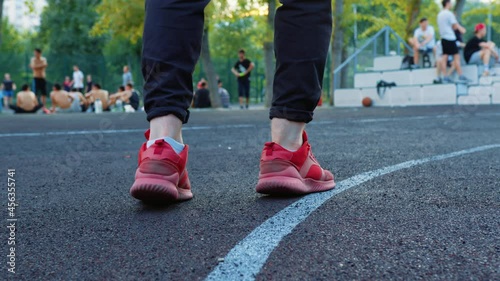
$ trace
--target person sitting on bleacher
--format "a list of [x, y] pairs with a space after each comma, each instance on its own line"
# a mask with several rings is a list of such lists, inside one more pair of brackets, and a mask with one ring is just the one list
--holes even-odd
[[428, 18], [422, 18], [420, 21], [420, 27], [416, 29], [414, 33], [414, 37], [409, 40], [410, 44], [412, 45], [414, 52], [414, 66], [418, 64], [420, 52], [425, 53], [423, 54], [432, 52], [436, 55], [435, 38], [435, 31], [433, 27], [428, 23]]
[[466, 45], [464, 51], [464, 57], [465, 61], [469, 64], [481, 65], [481, 62], [484, 66], [483, 76], [488, 76], [490, 73], [490, 67], [493, 67], [500, 57], [493, 42], [488, 42], [483, 38], [487, 35], [485, 23], [478, 23], [475, 28], [475, 36], [470, 39]]

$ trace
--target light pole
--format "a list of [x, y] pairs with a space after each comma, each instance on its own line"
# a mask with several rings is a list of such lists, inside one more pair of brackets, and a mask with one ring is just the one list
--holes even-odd
[[487, 40], [487, 41], [491, 41], [491, 39], [492, 33], [491, 35], [492, 27], [492, 11], [493, 1], [495, 0], [490, 0], [488, 19]]
[[353, 6], [354, 20], [354, 43], [355, 51], [357, 48], [358, 30], [357, 27], [357, 5], [355, 4], [351, 5]]

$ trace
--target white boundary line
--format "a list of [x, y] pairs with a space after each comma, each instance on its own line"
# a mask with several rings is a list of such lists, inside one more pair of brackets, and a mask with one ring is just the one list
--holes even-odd
[[[15, 137], [33, 137], [48, 136], [71, 135], [78, 135], [101, 134], [112, 134], [135, 133], [144, 133], [146, 129], [124, 129], [122, 130], [94, 130], [72, 131], [64, 131], [44, 132], [22, 133], [10, 133], [0, 134], [0, 138]], [[231, 125], [209, 126], [202, 126], [184, 127], [182, 131], [210, 130], [217, 129], [246, 128], [251, 128], [256, 126], [248, 124], [240, 124], [238, 125]]]
[[316, 210], [327, 201], [336, 195], [378, 177], [401, 170], [431, 162], [438, 161], [492, 149], [500, 148], [500, 144], [493, 144], [426, 158], [409, 161], [360, 174], [339, 182], [334, 190], [322, 193], [318, 193], [307, 196], [293, 203], [267, 220], [255, 229], [245, 238], [236, 245], [225, 257], [223, 263], [221, 263], [211, 272], [205, 280], [226, 280], [230, 281], [237, 280], [254, 280], [266, 262], [273, 250], [277, 247], [284, 237], [291, 233], [295, 227], [301, 223]]
[[[17, 137], [34, 137], [49, 136], [72, 135], [104, 134], [113, 134], [136, 133], [141, 133], [145, 131], [145, 129], [125, 129], [121, 130], [93, 130], [71, 131], [36, 132], [26, 133], [8, 133], [0, 134], [0, 138]], [[355, 119], [344, 119], [325, 121], [318, 121], [310, 123], [310, 125], [323, 125], [339, 123], [339, 120], [346, 120], [347, 122], [360, 123], [389, 122], [395, 121], [412, 120], [437, 119], [448, 118], [461, 118], [466, 117], [461, 115], [438, 115], [434, 116], [411, 116], [405, 117], [383, 118]], [[212, 130], [218, 129], [247, 128], [253, 128], [258, 126], [250, 124], [237, 124], [235, 125], [203, 126], [192, 126], [194, 127], [187, 126], [183, 128], [183, 131]], [[484, 117], [491, 116], [499, 116], [500, 113], [486, 113], [484, 114], [476, 114], [476, 116]]]

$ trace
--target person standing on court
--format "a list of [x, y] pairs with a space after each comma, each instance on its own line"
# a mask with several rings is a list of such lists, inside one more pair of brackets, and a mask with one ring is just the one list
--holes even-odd
[[42, 57], [42, 50], [38, 48], [34, 50], [34, 57], [31, 59], [30, 66], [33, 72], [34, 82], [34, 91], [37, 96], [40, 92], [41, 98], [41, 102], [44, 107], [46, 104], [47, 91], [46, 78], [46, 70], [48, 66], [47, 58]]
[[13, 82], [9, 73], [4, 74], [4, 79], [1, 85], [1, 88], [3, 92], [4, 106], [4, 107], [8, 107], [8, 106], [11, 102], [14, 95], [14, 91], [15, 91], [17, 87], [15, 83]]
[[443, 53], [441, 60], [443, 61], [438, 65], [444, 78], [438, 77], [437, 82], [453, 83], [452, 82], [451, 78], [447, 76], [447, 64], [449, 55], [454, 57], [453, 64], [459, 76], [459, 82], [466, 82], [469, 80], [462, 74], [461, 61], [459, 51], [457, 44], [457, 37], [454, 30], [458, 30], [461, 34], [465, 34], [466, 30], [458, 22], [455, 16], [451, 11], [452, 5], [451, 0], [442, 0], [443, 10], [438, 15], [437, 19], [441, 38], [441, 42]]
[[79, 92], [83, 93], [84, 89], [84, 77], [85, 77], [83, 73], [76, 64], [73, 67], [73, 73], [72, 88], [74, 88]]
[[[235, 65], [232, 69], [232, 73], [237, 77], [239, 98], [240, 108], [244, 110], [244, 105], [248, 109], [249, 105], [250, 95], [250, 79], [251, 73], [255, 66], [254, 63], [245, 57], [245, 52], [242, 48], [238, 53], [239, 58]], [[246, 98], [246, 105], [244, 104]]]
[[130, 84], [134, 85], [132, 75], [128, 66], [124, 66], [123, 69], [123, 73], [122, 77], [123, 83], [122, 85], [125, 87], [129, 84]]
[[[189, 147], [183, 143], [182, 126], [189, 121], [190, 113], [188, 109], [193, 98], [193, 72], [200, 55], [204, 21], [204, 10], [209, 0], [180, 1], [176, 0], [147, 0], [143, 42], [142, 70], [144, 78], [145, 108], [150, 129], [145, 132], [146, 141], [139, 150], [139, 163], [130, 192], [133, 197], [146, 202], [154, 201], [163, 203], [188, 200], [193, 197], [186, 167]], [[259, 179], [255, 188], [258, 193], [288, 195], [305, 194], [333, 189], [335, 185], [333, 174], [322, 168], [313, 155], [305, 130], [306, 124], [311, 121], [322, 92], [322, 84], [332, 30], [332, 0], [281, 0], [282, 5], [277, 10], [275, 20], [275, 49], [277, 64], [274, 83], [272, 107], [269, 116], [271, 120], [271, 141], [265, 144], [261, 155]], [[242, 77], [250, 74], [251, 67], [247, 62], [244, 72], [238, 71]]]
[[89, 93], [88, 92], [92, 91], [93, 84], [92, 75], [88, 74], [86, 80], [86, 86], [85, 93]]

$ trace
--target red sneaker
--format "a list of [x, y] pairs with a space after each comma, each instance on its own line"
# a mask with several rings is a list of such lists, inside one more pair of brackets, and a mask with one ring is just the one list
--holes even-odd
[[[130, 191], [131, 195], [137, 199], [147, 202], [162, 203], [166, 203], [176, 201], [190, 200], [193, 196], [186, 166], [188, 155], [188, 145], [179, 155], [174, 151], [170, 145], [163, 140], [158, 140], [149, 148], [147, 148], [147, 142], [143, 144], [139, 152], [139, 163], [135, 177], [135, 181]], [[149, 130], [145, 133], [146, 139], [149, 139]]]
[[291, 152], [275, 143], [266, 143], [261, 158], [259, 180], [255, 190], [259, 193], [275, 195], [301, 195], [310, 193], [326, 191], [335, 188], [334, 176], [330, 171], [322, 169], [312, 153], [311, 148], [307, 140], [307, 135], [304, 131], [303, 136], [303, 144], [299, 150], [295, 152]]

